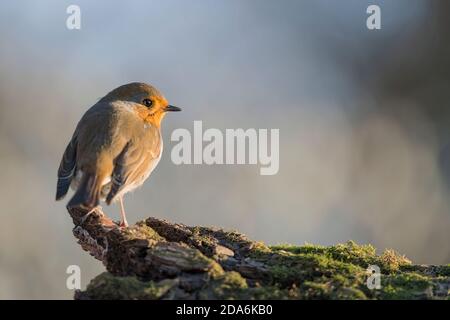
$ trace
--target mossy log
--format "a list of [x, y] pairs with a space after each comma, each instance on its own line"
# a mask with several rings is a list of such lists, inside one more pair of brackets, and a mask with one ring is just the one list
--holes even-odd
[[[88, 215], [81, 209], [70, 209], [69, 213], [75, 225], [73, 232], [80, 245], [93, 256], [103, 262], [107, 271], [94, 278], [84, 291], [76, 291], [75, 299], [449, 299], [450, 281], [450, 266], [414, 265], [406, 258], [389, 249], [379, 256], [371, 245], [358, 245], [351, 241], [328, 247], [311, 245], [295, 246], [289, 245], [267, 246], [260, 242], [256, 242], [237, 232], [205, 227], [191, 227], [155, 218], [149, 218], [129, 228], [119, 228], [115, 222], [100, 213], [94, 212]], [[368, 265], [378, 265], [381, 271], [381, 289], [371, 289], [367, 287]]]

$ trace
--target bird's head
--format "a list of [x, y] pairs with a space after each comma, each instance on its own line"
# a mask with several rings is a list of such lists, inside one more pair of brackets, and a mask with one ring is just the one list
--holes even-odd
[[109, 102], [119, 101], [132, 102], [132, 106], [137, 115], [145, 121], [153, 124], [159, 127], [163, 118], [167, 112], [176, 111], [181, 111], [181, 109], [175, 106], [169, 104], [165, 97], [155, 88], [153, 86], [143, 83], [134, 82], [134, 83], [125, 84], [113, 90], [100, 100], [102, 101]]

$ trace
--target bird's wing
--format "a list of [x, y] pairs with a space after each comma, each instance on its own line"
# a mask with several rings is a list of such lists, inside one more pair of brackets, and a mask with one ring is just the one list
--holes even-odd
[[111, 187], [110, 191], [107, 196], [106, 201], [109, 205], [113, 199], [121, 189], [122, 189], [126, 182], [130, 172], [129, 171], [130, 155], [129, 151], [131, 143], [129, 141], [117, 158], [116, 161], [111, 181]]
[[97, 205], [101, 199], [103, 187], [112, 175], [114, 168], [114, 159], [119, 156], [130, 137], [129, 130], [123, 130], [119, 124], [120, 119], [127, 115], [128, 111], [122, 116], [123, 110], [110, 103], [99, 102], [90, 108], [83, 116], [78, 124], [74, 134], [77, 138], [76, 163], [76, 171], [82, 172], [79, 183], [73, 196], [67, 206], [72, 207], [82, 206], [87, 209], [91, 209]]
[[[89, 109], [83, 116], [79, 122], [76, 129], [79, 145], [77, 157], [77, 164], [81, 170], [88, 172], [92, 174], [98, 171], [99, 163], [106, 162], [111, 162], [112, 166], [112, 159], [118, 155], [123, 148], [129, 138], [126, 134], [122, 134], [118, 129], [118, 119], [120, 119], [120, 115], [116, 109], [111, 105], [107, 103], [101, 103], [99, 102]], [[101, 158], [105, 158], [102, 162]]]
[[125, 187], [135, 187], [141, 184], [146, 179], [158, 162], [161, 155], [162, 147], [162, 142], [159, 130], [155, 126], [146, 130], [137, 131], [127, 143], [119, 155], [114, 162], [114, 168], [111, 181], [111, 189], [106, 199], [106, 203], [110, 203]]
[[58, 177], [56, 195], [56, 200], [60, 200], [65, 196], [67, 192], [73, 177], [76, 167], [77, 140], [76, 134], [74, 135], [69, 143], [66, 148], [59, 166], [58, 173]]
[[160, 155], [159, 144], [156, 148], [152, 148], [152, 144], [148, 144], [149, 141], [145, 139], [139, 139], [138, 141], [134, 140], [130, 140], [125, 146], [119, 156], [115, 159], [115, 163], [111, 181], [111, 188], [106, 199], [107, 204], [110, 204], [120, 191], [122, 191], [125, 186], [136, 183], [138, 181], [143, 181], [146, 174], [150, 169], [151, 165]]

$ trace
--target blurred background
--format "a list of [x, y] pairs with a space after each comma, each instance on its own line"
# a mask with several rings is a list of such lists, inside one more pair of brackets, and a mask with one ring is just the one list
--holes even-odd
[[[64, 149], [83, 113], [112, 88], [133, 81], [149, 82], [159, 88], [172, 103], [183, 108], [183, 112], [169, 115], [163, 125], [165, 151], [158, 167], [144, 186], [125, 199], [130, 223], [151, 215], [190, 225], [219, 226], [228, 229], [237, 229], [253, 239], [273, 244], [282, 243], [331, 245], [351, 239], [361, 243], [371, 243], [379, 249], [393, 248], [417, 263], [442, 264], [450, 262], [450, 209], [449, 194], [450, 172], [450, 18], [450, 2], [417, 0], [378, 1], [348, 0], [344, 1], [286, 0], [280, 2], [248, 0], [206, 1], [32, 1], [6, 1], [0, 4], [0, 118], [1, 213], [0, 236], [0, 299], [71, 299], [74, 293], [66, 288], [67, 265], [80, 265], [83, 287], [105, 268], [77, 246], [72, 233], [72, 223], [65, 209], [67, 200], [54, 202], [57, 169]], [[177, 128], [193, 129], [193, 120], [202, 120], [204, 128], [280, 128], [280, 171], [274, 176], [259, 176], [259, 165], [174, 165], [170, 160], [170, 133]], [[381, 8], [381, 30], [371, 31], [366, 28], [368, 4], [378, 4]], [[81, 30], [68, 30], [66, 9], [72, 3], [81, 7]], [[118, 208], [103, 207], [109, 215], [118, 218]]]

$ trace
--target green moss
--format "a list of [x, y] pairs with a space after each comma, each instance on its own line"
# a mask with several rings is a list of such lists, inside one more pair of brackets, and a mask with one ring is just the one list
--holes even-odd
[[301, 298], [306, 299], [334, 299], [357, 300], [363, 300], [367, 298], [363, 291], [355, 287], [345, 287], [335, 283], [332, 281], [316, 282], [306, 281], [302, 286], [301, 294]]
[[155, 230], [150, 227], [146, 225], [144, 221], [140, 221], [134, 226], [133, 227], [124, 229], [122, 232], [123, 235], [131, 240], [136, 241], [136, 239], [142, 239], [160, 241], [164, 241], [164, 238], [159, 235]]
[[265, 300], [270, 299], [287, 299], [294, 298], [291, 290], [281, 289], [277, 286], [251, 287], [248, 286], [246, 280], [237, 272], [232, 271], [225, 273], [219, 277], [217, 277], [206, 287], [199, 293], [199, 299], [226, 299], [230, 300], [239, 299], [261, 299]]
[[334, 258], [331, 254], [326, 253], [318, 248], [318, 250], [311, 250], [312, 248], [308, 246], [307, 250], [302, 250], [302, 247], [298, 247], [293, 250], [286, 251], [286, 250], [277, 248], [270, 258], [266, 259], [266, 263], [269, 267], [274, 282], [289, 286], [295, 283], [297, 285], [304, 281], [309, 281], [321, 276], [330, 277], [334, 275], [342, 275], [348, 277], [353, 277], [365, 272], [360, 266]]
[[327, 249], [328, 254], [334, 259], [345, 262], [355, 264], [364, 268], [367, 268], [370, 264], [375, 264], [376, 260], [376, 251], [374, 247], [370, 245], [357, 245], [354, 241], [349, 241], [344, 244], [340, 244], [332, 246]]
[[218, 262], [213, 261], [213, 262], [210, 266], [208, 273], [211, 277], [212, 278], [214, 279], [223, 275], [224, 273], [224, 271], [220, 264], [216, 263]]
[[244, 236], [242, 234], [235, 230], [228, 231], [224, 230], [220, 230], [223, 234], [223, 238], [230, 242], [237, 243], [248, 242], [249, 240]]
[[318, 245], [306, 244], [302, 246], [297, 246], [289, 244], [281, 244], [279, 245], [275, 245], [270, 247], [274, 252], [283, 251], [289, 252], [294, 254], [307, 253], [314, 253], [321, 254], [325, 252], [326, 252], [326, 247], [325, 247]]
[[388, 249], [383, 252], [383, 254], [377, 259], [377, 263], [385, 270], [391, 273], [399, 270], [400, 268], [401, 267], [411, 265], [411, 261], [403, 255], [401, 255], [397, 253], [393, 250], [392, 249]]
[[380, 256], [376, 255], [376, 249], [371, 245], [359, 245], [352, 241], [349, 241], [344, 244], [338, 244], [334, 246], [327, 247], [308, 244], [303, 246], [281, 245], [273, 246], [270, 248], [276, 252], [284, 251], [296, 254], [308, 254], [325, 255], [331, 259], [357, 265], [363, 268], [367, 268], [370, 265], [378, 265], [383, 271], [390, 272], [394, 272], [403, 266], [410, 265], [411, 263], [406, 257], [397, 253], [393, 250], [387, 250]]
[[450, 277], [450, 264], [446, 265], [440, 266], [437, 268], [437, 275], [440, 276], [446, 277]]
[[132, 300], [137, 299], [141, 300], [158, 299], [165, 295], [176, 283], [176, 280], [163, 280], [159, 282], [155, 282], [151, 281], [147, 282], [141, 281], [134, 277], [120, 277], [114, 276], [107, 272], [104, 272], [92, 280], [88, 285], [85, 293], [90, 297], [97, 299], [104, 299], [119, 300], [130, 299]]
[[430, 298], [432, 288], [433, 284], [429, 277], [425, 276], [415, 273], [404, 273], [398, 274], [385, 276], [381, 278], [381, 282], [382, 286], [380, 293], [380, 297], [383, 299], [393, 299], [397, 300], [402, 299], [419, 299]]
[[231, 271], [232, 272], [227, 272], [215, 277], [199, 292], [198, 297], [200, 299], [226, 299], [230, 300], [237, 299], [249, 299], [249, 292], [246, 280], [237, 272]]
[[209, 247], [214, 246], [215, 242], [215, 239], [213, 238], [208, 234], [204, 232], [204, 228], [200, 227], [194, 227], [192, 230], [192, 238], [196, 240], [194, 241], [199, 243], [197, 244], [204, 247]]
[[[369, 265], [378, 265], [383, 274], [393, 274], [403, 267], [409, 266], [411, 262], [405, 257], [392, 250], [387, 250], [380, 256], [376, 255], [376, 249], [370, 245], [359, 245], [352, 241], [327, 247], [308, 244], [301, 246], [294, 246], [286, 244], [271, 246], [272, 253], [265, 253], [252, 256], [258, 260], [264, 260], [269, 267], [269, 272], [272, 278], [272, 283], [284, 288], [294, 285], [298, 287], [300, 297], [306, 299], [364, 299], [376, 297], [376, 291], [369, 290], [366, 285], [367, 274], [366, 270]], [[409, 295], [400, 287], [397, 295]], [[417, 281], [413, 283], [415, 289], [421, 283]], [[392, 286], [398, 285], [398, 280]], [[388, 287], [386, 292], [391, 292]], [[386, 293], [383, 297], [387, 297]]]
[[[158, 255], [158, 259], [167, 259], [182, 270], [190, 272], [206, 272], [208, 276], [205, 283], [197, 293], [199, 299], [416, 299], [447, 298], [446, 285], [450, 280], [450, 265], [429, 267], [412, 265], [408, 259], [392, 250], [387, 250], [378, 256], [374, 247], [370, 245], [359, 245], [351, 241], [346, 243], [327, 247], [308, 244], [301, 246], [283, 244], [269, 247], [261, 243], [253, 243], [249, 248], [246, 261], [253, 260], [264, 265], [265, 275], [256, 282], [249, 282], [238, 273], [233, 271], [226, 271], [215, 261], [203, 255], [197, 250], [186, 247], [186, 250], [170, 250], [164, 245], [153, 247], [151, 254]], [[123, 298], [162, 298], [174, 284], [176, 279], [165, 282], [142, 282], [132, 277], [118, 278], [103, 274], [88, 287], [88, 292], [93, 292], [96, 298], [106, 297]], [[368, 275], [366, 270], [369, 265], [378, 265], [381, 270], [381, 289], [369, 290], [366, 284]]]
[[249, 295], [248, 299], [265, 300], [275, 300], [298, 299], [299, 296], [297, 288], [287, 289], [281, 289], [277, 286], [269, 286], [253, 288], [250, 289]]

